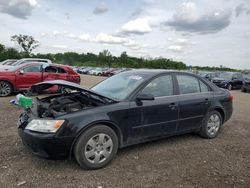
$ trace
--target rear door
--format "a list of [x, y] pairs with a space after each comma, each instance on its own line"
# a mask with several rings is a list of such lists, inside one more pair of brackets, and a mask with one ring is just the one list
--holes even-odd
[[213, 93], [207, 84], [200, 79], [194, 76], [187, 74], [176, 73], [176, 80], [178, 84], [179, 92], [178, 98], [179, 104], [179, 121], [177, 127], [177, 131], [180, 132], [184, 132], [196, 129], [199, 127], [204, 117], [207, 113], [210, 107], [213, 100]]
[[59, 67], [53, 66], [47, 66], [44, 70], [43, 75], [43, 79], [44, 81], [53, 80], [67, 80], [67, 75], [68, 75], [66, 71], [63, 69]]
[[36, 83], [38, 83], [42, 81], [42, 74], [41, 70], [42, 68], [40, 64], [36, 65], [33, 65], [27, 66], [23, 68], [16, 72], [16, 85], [18, 89], [24, 89], [28, 88], [32, 85]]
[[138, 93], [148, 94], [152, 94], [156, 99], [152, 100], [134, 101], [130, 103], [129, 119], [129, 123], [132, 127], [131, 132], [131, 138], [135, 140], [143, 140], [154, 137], [165, 135], [172, 134], [176, 131], [176, 127], [178, 118], [178, 111], [177, 96], [174, 95], [174, 90], [172, 76], [171, 74], [167, 75], [161, 76], [154, 79], [149, 83]]

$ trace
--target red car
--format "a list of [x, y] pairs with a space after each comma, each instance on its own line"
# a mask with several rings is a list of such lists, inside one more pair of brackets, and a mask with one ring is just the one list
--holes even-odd
[[80, 77], [71, 67], [63, 65], [51, 64], [33, 63], [29, 63], [31, 64], [26, 64], [18, 66], [8, 67], [7, 69], [3, 67], [1, 68], [0, 66], [0, 96], [6, 96], [10, 95], [14, 92], [25, 90], [29, 89], [33, 84], [45, 81], [52, 80], [63, 80], [70, 81], [75, 83], [80, 84]]

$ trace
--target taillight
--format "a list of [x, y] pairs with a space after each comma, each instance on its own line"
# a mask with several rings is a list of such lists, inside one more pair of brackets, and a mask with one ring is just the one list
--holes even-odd
[[80, 83], [81, 81], [81, 79], [79, 75], [76, 79], [76, 81]]
[[229, 101], [233, 101], [233, 95], [230, 95], [229, 97]]

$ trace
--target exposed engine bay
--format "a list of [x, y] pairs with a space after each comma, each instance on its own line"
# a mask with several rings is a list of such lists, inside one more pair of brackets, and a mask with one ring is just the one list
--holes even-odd
[[92, 96], [89, 96], [81, 92], [75, 92], [73, 93], [69, 93], [58, 95], [56, 95], [40, 99], [39, 98], [35, 98], [33, 104], [33, 105], [29, 110], [32, 114], [38, 117], [42, 118], [46, 117], [50, 117], [54, 118], [63, 115], [81, 110], [97, 106], [104, 105], [105, 103], [106, 102]]

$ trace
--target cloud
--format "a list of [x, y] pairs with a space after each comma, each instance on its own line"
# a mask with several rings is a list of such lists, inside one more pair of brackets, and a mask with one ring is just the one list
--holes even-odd
[[178, 31], [191, 32], [195, 32], [201, 34], [211, 33], [215, 33], [220, 31], [227, 27], [230, 23], [230, 19], [232, 12], [232, 11], [228, 9], [220, 10], [204, 10], [202, 14], [200, 14], [197, 8], [195, 3], [189, 2], [183, 2], [178, 8], [176, 12], [173, 16], [172, 19], [164, 23], [164, 25], [169, 26], [173, 28]]
[[27, 19], [32, 14], [32, 10], [37, 6], [37, 1], [35, 0], [1, 0], [0, 3], [0, 12], [2, 12], [10, 15], [17, 18], [22, 19]]
[[103, 33], [99, 33], [93, 40], [89, 39], [89, 41], [98, 43], [109, 44], [118, 44], [129, 48], [135, 50], [137, 50], [147, 46], [146, 44], [142, 45], [135, 41], [131, 39], [124, 37], [114, 35]]
[[93, 11], [94, 14], [97, 15], [102, 14], [108, 11], [108, 8], [106, 4], [102, 3], [98, 5]]
[[99, 33], [94, 40], [95, 42], [99, 43], [114, 44], [122, 44], [128, 41], [127, 40], [125, 37], [114, 36], [109, 34], [103, 33]]
[[54, 35], [55, 37], [60, 35], [61, 33], [59, 31], [55, 30], [51, 33], [53, 33], [53, 37]]
[[173, 40], [172, 45], [171, 44], [168, 48], [168, 50], [170, 50], [174, 52], [183, 52], [184, 48], [186, 48], [188, 45], [188, 40], [184, 38], [179, 38], [175, 40], [171, 39], [172, 42]]
[[186, 45], [188, 41], [187, 40], [187, 39], [182, 38], [178, 38], [177, 40], [176, 38], [175, 44], [184, 45]]
[[79, 37], [80, 40], [83, 41], [90, 41], [90, 35], [88, 34], [81, 34]]
[[247, 9], [243, 3], [239, 4], [237, 7], [236, 5], [235, 12], [235, 16], [237, 17], [244, 13], [249, 14], [250, 14], [250, 9]]
[[122, 31], [122, 32], [130, 34], [143, 34], [151, 32], [152, 30], [147, 19], [141, 18], [137, 18], [137, 19], [129, 21], [129, 22], [123, 25], [121, 29]]
[[170, 50], [174, 52], [179, 52], [183, 51], [183, 46], [179, 45], [172, 45], [168, 47], [168, 50]]
[[69, 47], [66, 45], [53, 45], [50, 47], [61, 49], [67, 49]]
[[65, 18], [68, 20], [70, 19], [70, 15], [67, 11], [66, 13], [64, 13]]

